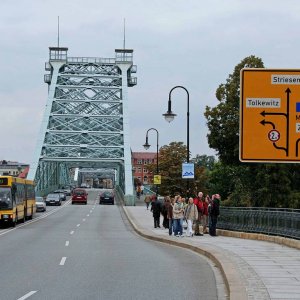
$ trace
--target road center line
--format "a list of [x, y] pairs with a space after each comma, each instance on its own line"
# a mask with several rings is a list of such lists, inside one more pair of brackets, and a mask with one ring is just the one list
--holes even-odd
[[81, 220], [84, 222], [87, 220], [85, 218]]
[[28, 293], [20, 298], [16, 299], [19, 300], [24, 300], [28, 298], [37, 292], [38, 291], [32, 291]]
[[64, 265], [67, 257], [62, 257], [62, 258], [59, 265]]
[[81, 225], [79, 224], [75, 225], [78, 227]]
[[74, 231], [71, 231], [70, 233], [71, 235], [74, 234]]
[[66, 241], [65, 244], [66, 247], [69, 246], [69, 241]]
[[89, 214], [87, 214], [87, 217], [89, 217]]

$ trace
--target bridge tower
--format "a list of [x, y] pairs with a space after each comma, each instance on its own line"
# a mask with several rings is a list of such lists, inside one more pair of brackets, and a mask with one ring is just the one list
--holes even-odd
[[45, 69], [51, 73], [45, 75], [44, 80], [48, 85], [48, 98], [33, 160], [28, 177], [35, 180], [38, 194], [43, 195], [55, 189], [71, 183], [70, 170], [76, 168], [100, 169], [104, 168], [116, 170], [116, 182], [123, 192], [129, 204], [133, 201], [133, 187], [131, 159], [128, 96], [128, 88], [136, 85], [137, 79], [131, 75], [136, 72], [136, 67], [133, 63], [133, 49], [115, 49], [115, 58], [83, 57], [68, 57], [68, 48], [60, 47], [49, 47], [49, 60], [45, 65]]

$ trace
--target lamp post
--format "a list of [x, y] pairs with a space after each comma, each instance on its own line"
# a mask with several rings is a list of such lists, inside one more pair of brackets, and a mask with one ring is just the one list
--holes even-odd
[[[168, 111], [164, 114], [162, 115], [164, 116], [166, 121], [170, 123], [171, 122], [173, 121], [176, 115], [176, 114], [173, 113], [171, 107], [171, 94], [174, 89], [180, 88], [186, 91], [187, 95], [187, 154], [186, 159], [188, 164], [189, 162], [190, 155], [189, 146], [189, 114], [190, 116], [189, 109], [189, 93], [187, 89], [185, 87], [181, 86], [175, 86], [170, 90], [169, 94], [168, 107]], [[189, 181], [187, 178], [187, 195], [189, 195]]]
[[[152, 130], [156, 131], [157, 135], [157, 146], [156, 155], [157, 153], [156, 162], [156, 172], [157, 176], [159, 172], [158, 157], [159, 140], [159, 134], [158, 130], [154, 128], [151, 128], [147, 130], [146, 135], [146, 141], [144, 145], [142, 146], [146, 149], [144, 150], [148, 150], [150, 148], [150, 144], [148, 142], [148, 132]], [[156, 196], [158, 196], [158, 186], [156, 183]]]

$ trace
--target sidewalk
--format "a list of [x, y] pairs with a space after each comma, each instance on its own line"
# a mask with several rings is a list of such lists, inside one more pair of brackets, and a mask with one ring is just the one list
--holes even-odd
[[204, 255], [211, 259], [219, 268], [223, 274], [224, 280], [230, 294], [230, 299], [235, 299], [239, 300], [246, 299], [300, 299], [300, 250], [268, 242], [220, 236], [216, 237], [212, 237], [208, 235], [181, 238], [168, 235], [168, 230], [159, 228], [153, 229], [153, 222], [152, 213], [143, 206], [128, 207], [127, 205], [124, 209], [136, 231], [141, 235], [148, 238], [187, 248]]

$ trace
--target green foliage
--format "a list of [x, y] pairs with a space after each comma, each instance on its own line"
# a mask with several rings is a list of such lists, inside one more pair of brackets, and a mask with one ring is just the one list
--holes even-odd
[[[162, 177], [162, 181], [158, 191], [162, 195], [174, 195], [178, 193], [187, 196], [187, 179], [182, 179], [182, 163], [186, 162], [187, 151], [187, 147], [181, 142], [171, 142], [171, 143], [160, 148], [159, 153], [159, 172]], [[207, 176], [205, 167], [196, 164], [195, 169], [195, 179], [189, 179], [189, 184], [190, 190], [189, 194], [193, 194], [199, 191], [207, 192]], [[151, 164], [146, 166], [150, 172], [154, 172], [156, 169], [156, 164]]]
[[214, 156], [202, 155], [198, 155], [197, 153], [196, 157], [191, 160], [194, 164], [200, 167], [203, 167], [208, 170], [212, 170], [216, 161], [215, 157]]

